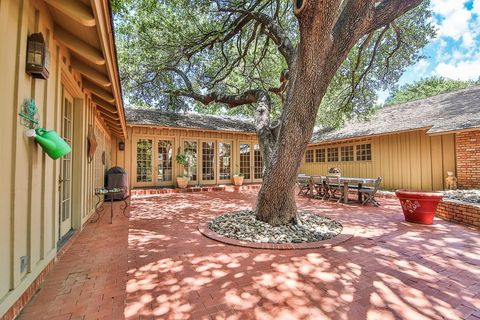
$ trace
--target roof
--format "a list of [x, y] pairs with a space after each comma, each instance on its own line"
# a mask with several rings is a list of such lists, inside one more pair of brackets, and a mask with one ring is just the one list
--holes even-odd
[[127, 124], [132, 125], [145, 125], [165, 127], [193, 129], [223, 131], [255, 133], [255, 128], [252, 122], [245, 120], [232, 117], [189, 113], [180, 113], [166, 112], [153, 109], [133, 109], [125, 108]]
[[452, 131], [456, 131], [480, 127], [480, 86], [476, 86], [469, 88], [410, 102], [380, 108], [369, 120], [353, 120], [348, 122], [341, 128], [330, 131], [317, 131], [312, 135], [311, 143], [316, 143], [390, 133], [419, 129], [427, 129], [427, 134], [432, 134]]

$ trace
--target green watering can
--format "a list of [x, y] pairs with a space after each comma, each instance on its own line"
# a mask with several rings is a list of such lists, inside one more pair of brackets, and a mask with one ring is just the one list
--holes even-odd
[[43, 128], [39, 128], [35, 130], [36, 135], [35, 139], [41, 146], [44, 151], [53, 159], [55, 160], [60, 158], [71, 152], [71, 147], [54, 131], [47, 131]]

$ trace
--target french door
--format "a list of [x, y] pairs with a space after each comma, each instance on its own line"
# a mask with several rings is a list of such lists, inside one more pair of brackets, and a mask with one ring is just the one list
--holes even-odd
[[239, 172], [243, 174], [244, 178], [244, 182], [261, 182], [263, 177], [263, 160], [259, 145], [257, 144], [252, 144], [248, 142], [239, 142]]
[[175, 177], [174, 162], [174, 142], [173, 138], [140, 138], [135, 140], [136, 148], [136, 186], [157, 186], [172, 185]]
[[[60, 194], [59, 198], [60, 202], [59, 214], [59, 233], [60, 239], [68, 233], [72, 228], [72, 154], [71, 152], [61, 158], [61, 161], [59, 187]], [[73, 98], [64, 88], [63, 93], [62, 120], [62, 127], [61, 134], [63, 139], [71, 146], [73, 141]]]

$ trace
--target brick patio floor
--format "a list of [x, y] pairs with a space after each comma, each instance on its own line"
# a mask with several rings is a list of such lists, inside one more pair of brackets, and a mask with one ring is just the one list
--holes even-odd
[[377, 208], [342, 205], [315, 200], [298, 198], [299, 208], [327, 215], [356, 230], [353, 238], [331, 249], [284, 251], [257, 250], [226, 245], [204, 237], [197, 231], [197, 224], [223, 212], [249, 208], [255, 203], [254, 192], [210, 192], [206, 193], [173, 194], [132, 199], [131, 219], [116, 216], [112, 226], [105, 219], [84, 229], [47, 278], [40, 291], [22, 312], [20, 319], [240, 319], [469, 319], [480, 320], [480, 231], [436, 219], [434, 226], [423, 226], [405, 223], [399, 206], [395, 200], [381, 199], [382, 206]]

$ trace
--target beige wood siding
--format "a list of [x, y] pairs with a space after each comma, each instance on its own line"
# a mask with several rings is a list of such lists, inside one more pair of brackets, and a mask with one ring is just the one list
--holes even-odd
[[[93, 211], [94, 202], [92, 189], [100, 182], [94, 178], [105, 169], [97, 157], [91, 163], [87, 163], [87, 131], [89, 123], [95, 125], [96, 110], [89, 97], [80, 88], [81, 83], [77, 74], [73, 73], [69, 66], [70, 58], [67, 50], [56, 42], [53, 36], [53, 23], [44, 2], [32, 0], [0, 0], [0, 7], [0, 83], [0, 88], [2, 103], [0, 146], [2, 153], [0, 169], [0, 260], [0, 317], [4, 314], [55, 256], [57, 252], [59, 215], [58, 194], [60, 168], [60, 160], [55, 161], [48, 157], [34, 140], [25, 136], [25, 129], [20, 123], [18, 115], [23, 100], [33, 98], [38, 108], [41, 126], [61, 133], [62, 97], [63, 86], [71, 92], [74, 98], [73, 153], [73, 184], [72, 223], [74, 229], [79, 229]], [[50, 49], [50, 76], [48, 80], [35, 80], [25, 73], [26, 44], [28, 35], [38, 31], [42, 32]], [[97, 154], [106, 151], [109, 165], [111, 140], [102, 123], [97, 121], [97, 139], [101, 142]], [[20, 259], [23, 255], [28, 257], [27, 269], [20, 271]]]
[[444, 186], [444, 179], [447, 171], [455, 171], [455, 143], [454, 134], [449, 134], [433, 136], [429, 136], [422, 130], [378, 136], [366, 139], [361, 139], [311, 146], [307, 149], [318, 149], [331, 147], [354, 146], [367, 143], [371, 144], [372, 152], [372, 161], [345, 161], [317, 163], [306, 163], [304, 158], [298, 173], [325, 175], [330, 167], [339, 167], [342, 171], [342, 175], [357, 177], [384, 177], [382, 188], [391, 190], [401, 188], [406, 188], [420, 190], [442, 190]]
[[[130, 186], [134, 187], [147, 186], [151, 186], [155, 183], [137, 183], [136, 178], [136, 141], [143, 138], [156, 139], [169, 139], [173, 140], [174, 157], [185, 140], [194, 140], [200, 143], [204, 141], [213, 141], [217, 143], [215, 152], [218, 153], [218, 142], [228, 142], [232, 144], [232, 167], [231, 165], [232, 174], [238, 170], [239, 162], [239, 143], [248, 143], [252, 145], [252, 154], [253, 152], [253, 145], [257, 144], [257, 136], [254, 134], [208, 131], [174, 128], [160, 128], [141, 126], [128, 126], [128, 133], [129, 138], [125, 143], [125, 151], [118, 150], [118, 144], [119, 140], [116, 140], [112, 150], [112, 161], [118, 165], [125, 168], [129, 176]], [[200, 185], [213, 184], [222, 184], [231, 183], [231, 180], [222, 180], [218, 179], [218, 163], [217, 163], [215, 180], [211, 181], [202, 181], [200, 178]], [[173, 163], [173, 182], [165, 185], [173, 186], [175, 183], [175, 177], [182, 172], [182, 168], [178, 165], [174, 158]], [[200, 159], [198, 163], [199, 167], [198, 171], [201, 176], [201, 163]], [[259, 179], [254, 179], [246, 182], [259, 182]], [[200, 151], [197, 157], [201, 157]]]

